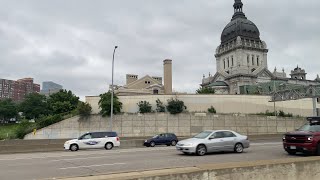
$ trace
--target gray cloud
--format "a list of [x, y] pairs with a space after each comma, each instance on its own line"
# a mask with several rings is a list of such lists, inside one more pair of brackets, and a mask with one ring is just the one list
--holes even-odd
[[[75, 92], [78, 96], [97, 95], [107, 90], [108, 86], [111, 81], [111, 59], [114, 45], [120, 46], [116, 53], [115, 72], [115, 84], [125, 84], [125, 73], [132, 73], [141, 76], [148, 75], [163, 76], [162, 60], [168, 58], [173, 59], [173, 86], [175, 90], [193, 93], [199, 86], [203, 74], [215, 73], [215, 63], [214, 52], [220, 41], [220, 36], [224, 27], [231, 19], [233, 12], [233, 0], [181, 0], [177, 1], [167, 0], [120, 0], [116, 1], [106, 0], [97, 0], [93, 1], [77, 0], [64, 1], [60, 0], [51, 1], [47, 0], [37, 1], [0, 0], [0, 62], [0, 78], [16, 79], [29, 76], [34, 77], [36, 82], [52, 80]], [[320, 39], [319, 31], [320, 27], [319, 13], [316, 8], [320, 6], [320, 0], [310, 0], [306, 2], [299, 0], [243, 0], [246, 16], [258, 26], [263, 40], [267, 42], [269, 49], [268, 59], [270, 71], [276, 66], [280, 69], [284, 67], [287, 73], [298, 64], [307, 70], [309, 79], [314, 79], [320, 68], [317, 52]]]

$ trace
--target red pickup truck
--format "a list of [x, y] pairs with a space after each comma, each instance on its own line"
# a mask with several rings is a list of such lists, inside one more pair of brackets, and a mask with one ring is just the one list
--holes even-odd
[[307, 117], [307, 123], [295, 131], [284, 134], [283, 139], [283, 148], [289, 153], [287, 154], [293, 155], [297, 153], [297, 152], [301, 152], [307, 154], [309, 154], [320, 155], [320, 117]]

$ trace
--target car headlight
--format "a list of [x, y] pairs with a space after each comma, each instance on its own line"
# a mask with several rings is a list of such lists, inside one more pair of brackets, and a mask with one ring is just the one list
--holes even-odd
[[65, 144], [69, 144], [71, 142], [68, 141], [66, 142], [65, 143]]
[[145, 140], [145, 142], [148, 142], [148, 140]]
[[285, 140], [286, 138], [285, 134], [282, 139]]
[[313, 137], [311, 136], [307, 137], [308, 142], [309, 141], [312, 141]]

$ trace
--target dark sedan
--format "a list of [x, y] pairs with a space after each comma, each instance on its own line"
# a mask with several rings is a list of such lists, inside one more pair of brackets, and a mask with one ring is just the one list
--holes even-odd
[[164, 145], [171, 146], [169, 145], [175, 146], [177, 144], [178, 140], [177, 136], [175, 134], [171, 133], [162, 133], [164, 134], [160, 134], [153, 137], [149, 139], [145, 140], [144, 145], [145, 146], [150, 147], [154, 147], [156, 145]]

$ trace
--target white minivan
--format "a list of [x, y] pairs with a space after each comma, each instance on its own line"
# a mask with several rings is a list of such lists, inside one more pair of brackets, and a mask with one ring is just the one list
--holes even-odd
[[64, 149], [67, 150], [76, 151], [80, 149], [86, 149], [101, 148], [105, 148], [106, 150], [110, 150], [114, 147], [119, 147], [120, 145], [120, 140], [116, 132], [87, 132], [81, 136], [77, 139], [75, 139], [69, 140], [64, 143]]

